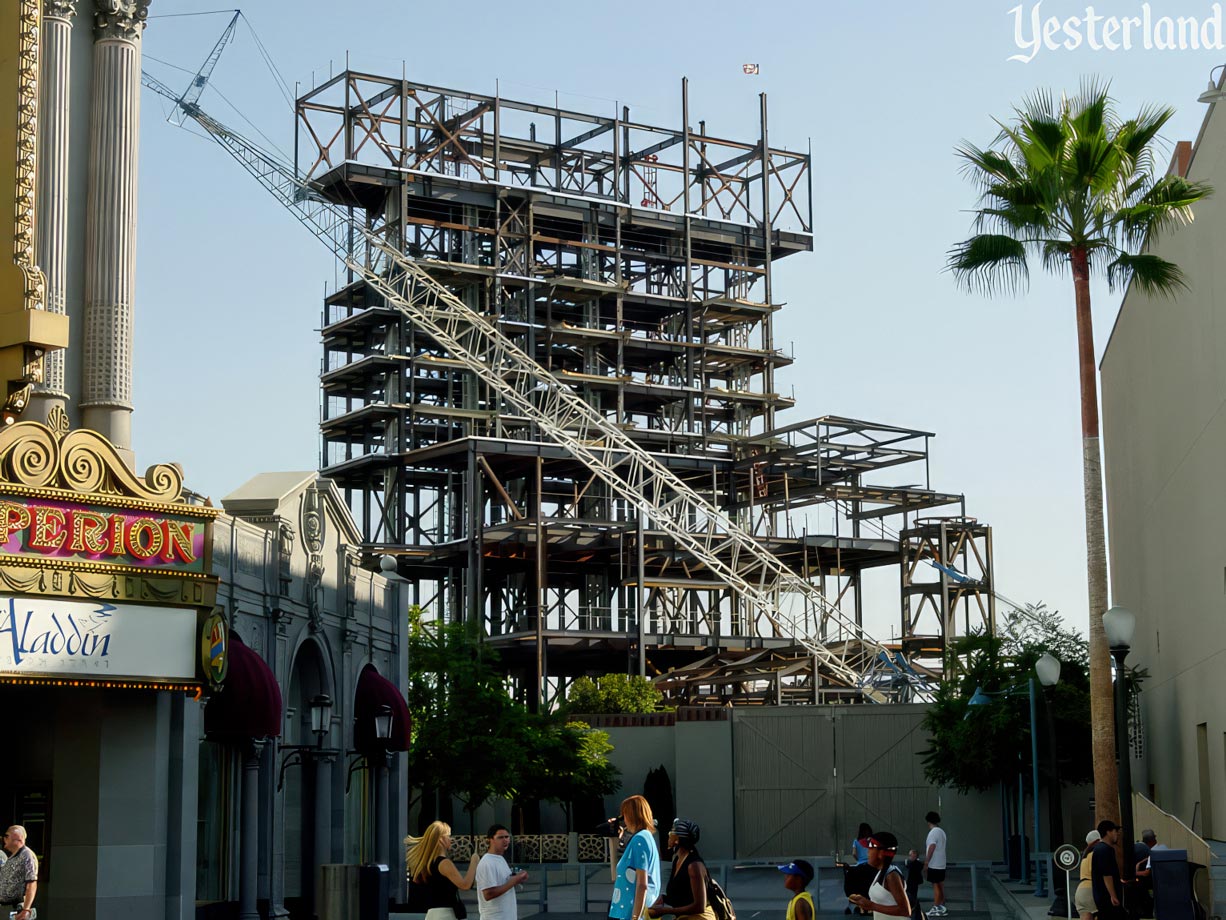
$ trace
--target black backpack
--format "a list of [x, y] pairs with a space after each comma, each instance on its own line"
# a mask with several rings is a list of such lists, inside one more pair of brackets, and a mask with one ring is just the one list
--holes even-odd
[[712, 877], [708, 876], [707, 899], [713, 910], [716, 920], [736, 920], [736, 914], [735, 909], [729, 897], [719, 884]]

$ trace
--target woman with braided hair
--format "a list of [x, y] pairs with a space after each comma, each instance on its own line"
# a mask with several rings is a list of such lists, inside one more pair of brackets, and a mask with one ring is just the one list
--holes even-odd
[[696, 848], [700, 833], [699, 826], [694, 822], [678, 817], [673, 823], [668, 836], [668, 845], [673, 851], [672, 871], [667, 887], [658, 900], [648, 908], [648, 915], [653, 918], [674, 914], [679, 920], [717, 920], [707, 897], [708, 885], [708, 874], [703, 860]]

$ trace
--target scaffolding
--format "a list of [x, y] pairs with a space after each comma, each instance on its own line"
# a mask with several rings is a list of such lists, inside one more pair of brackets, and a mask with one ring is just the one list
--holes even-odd
[[[792, 360], [774, 345], [771, 270], [775, 259], [812, 249], [808, 156], [769, 146], [764, 96], [756, 141], [733, 141], [691, 129], [684, 81], [680, 129], [635, 123], [627, 110], [605, 117], [346, 71], [297, 100], [296, 175], [333, 206], [349, 210], [352, 246], [375, 224], [383, 241], [545, 372], [534, 387], [555, 411], [511, 399], [499, 375], [462, 359], [430, 322], [414, 322], [372, 274], [356, 271], [324, 302], [323, 470], [343, 488], [372, 552], [394, 554], [418, 604], [444, 620], [478, 619], [528, 702], [546, 705], [575, 675], [620, 670], [660, 673], [706, 659], [713, 652], [791, 654], [800, 633], [813, 674], [802, 698], [821, 702], [862, 697], [848, 680], [830, 679], [832, 662], [873, 680], [875, 661], [892, 665], [895, 654], [864, 635], [860, 585], [864, 570], [900, 562], [901, 541], [885, 524], [962, 503], [960, 496], [930, 490], [927, 449], [931, 433], [831, 416], [778, 429], [775, 414], [793, 402], [775, 391], [775, 372]], [[653, 519], [601, 470], [635, 458], [606, 452], [620, 438], [695, 496], [678, 520]], [[580, 441], [560, 444], [549, 421], [561, 410], [575, 396], [605, 425], [603, 465]], [[783, 592], [753, 558], [775, 559], [818, 591]], [[834, 534], [797, 532], [795, 510], [814, 504], [831, 512]], [[922, 483], [891, 486], [881, 476], [922, 465]], [[786, 612], [787, 628], [751, 599], [761, 592]], [[703, 533], [700, 546], [675, 527], [679, 522]]]

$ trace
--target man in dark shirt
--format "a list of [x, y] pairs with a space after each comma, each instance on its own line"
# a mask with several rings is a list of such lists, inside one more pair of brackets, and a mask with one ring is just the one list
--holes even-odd
[[1123, 914], [1121, 907], [1122, 887], [1119, 868], [1115, 850], [1118, 840], [1120, 827], [1108, 818], [1099, 822], [1097, 829], [1102, 838], [1094, 847], [1091, 854], [1091, 879], [1093, 895], [1098, 912], [1098, 920], [1122, 920]]
[[1134, 854], [1137, 859], [1135, 870], [1136, 885], [1135, 890], [1137, 895], [1135, 915], [1145, 918], [1152, 918], [1154, 907], [1152, 877], [1150, 857], [1154, 850], [1167, 849], [1164, 845], [1158, 843], [1155, 832], [1151, 829], [1142, 830], [1141, 842], [1134, 847]]

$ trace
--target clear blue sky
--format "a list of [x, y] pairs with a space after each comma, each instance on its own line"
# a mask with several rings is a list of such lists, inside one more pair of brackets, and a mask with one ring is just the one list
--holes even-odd
[[[1084, 76], [1108, 78], [1125, 114], [1155, 102], [1179, 110], [1165, 140], [1194, 139], [1205, 111], [1195, 100], [1226, 50], [1145, 50], [1134, 26], [1132, 50], [1091, 50], [1085, 24], [1074, 25], [1081, 47], [1040, 50], [1029, 63], [1016, 63], [1014, 0], [819, 2], [588, 4], [570, 2], [438, 4], [403, 0], [262, 0], [245, 10], [290, 86], [306, 86], [345, 66], [399, 75], [404, 60], [409, 79], [446, 86], [523, 98], [602, 112], [627, 103], [638, 120], [672, 125], [680, 122], [680, 79], [689, 76], [691, 116], [722, 136], [755, 138], [760, 91], [769, 95], [772, 144], [794, 148], [814, 145], [815, 253], [784, 259], [775, 275], [776, 298], [785, 301], [775, 338], [797, 358], [778, 385], [800, 401], [780, 422], [833, 413], [933, 430], [933, 487], [967, 494], [968, 513], [994, 525], [997, 588], [1016, 600], [1046, 602], [1084, 630], [1087, 609], [1075, 338], [1070, 282], [1037, 277], [1026, 295], [992, 302], [962, 293], [942, 270], [946, 250], [968, 233], [972, 190], [960, 177], [952, 150], [962, 138], [985, 144], [996, 134], [992, 121], [1037, 87], [1074, 90]], [[145, 90], [142, 129], [134, 435], [139, 464], [181, 461], [194, 488], [218, 499], [259, 471], [316, 467], [321, 298], [336, 271], [327, 253], [213, 144], [164, 123], [162, 100]], [[294, 121], [245, 27], [227, 50], [202, 103], [223, 122], [254, 134], [244, 117], [288, 150]], [[146, 54], [194, 70], [226, 23], [225, 16], [162, 18], [166, 14], [211, 9], [207, 4], [155, 0], [144, 41]], [[1211, 17], [1212, 6], [1200, 0], [1153, 0], [1149, 17]], [[1100, 357], [1120, 299], [1102, 287], [1095, 294], [1096, 339]], [[1043, 0], [1039, 17], [1086, 17], [1085, 2]], [[1097, 16], [1142, 17], [1141, 2], [1093, 3]], [[147, 59], [147, 69], [176, 87], [187, 75]], [[1022, 7], [1022, 39], [1030, 38], [1032, 3]], [[742, 74], [746, 62], [759, 63], [759, 77]], [[878, 590], [890, 594], [895, 571]]]

